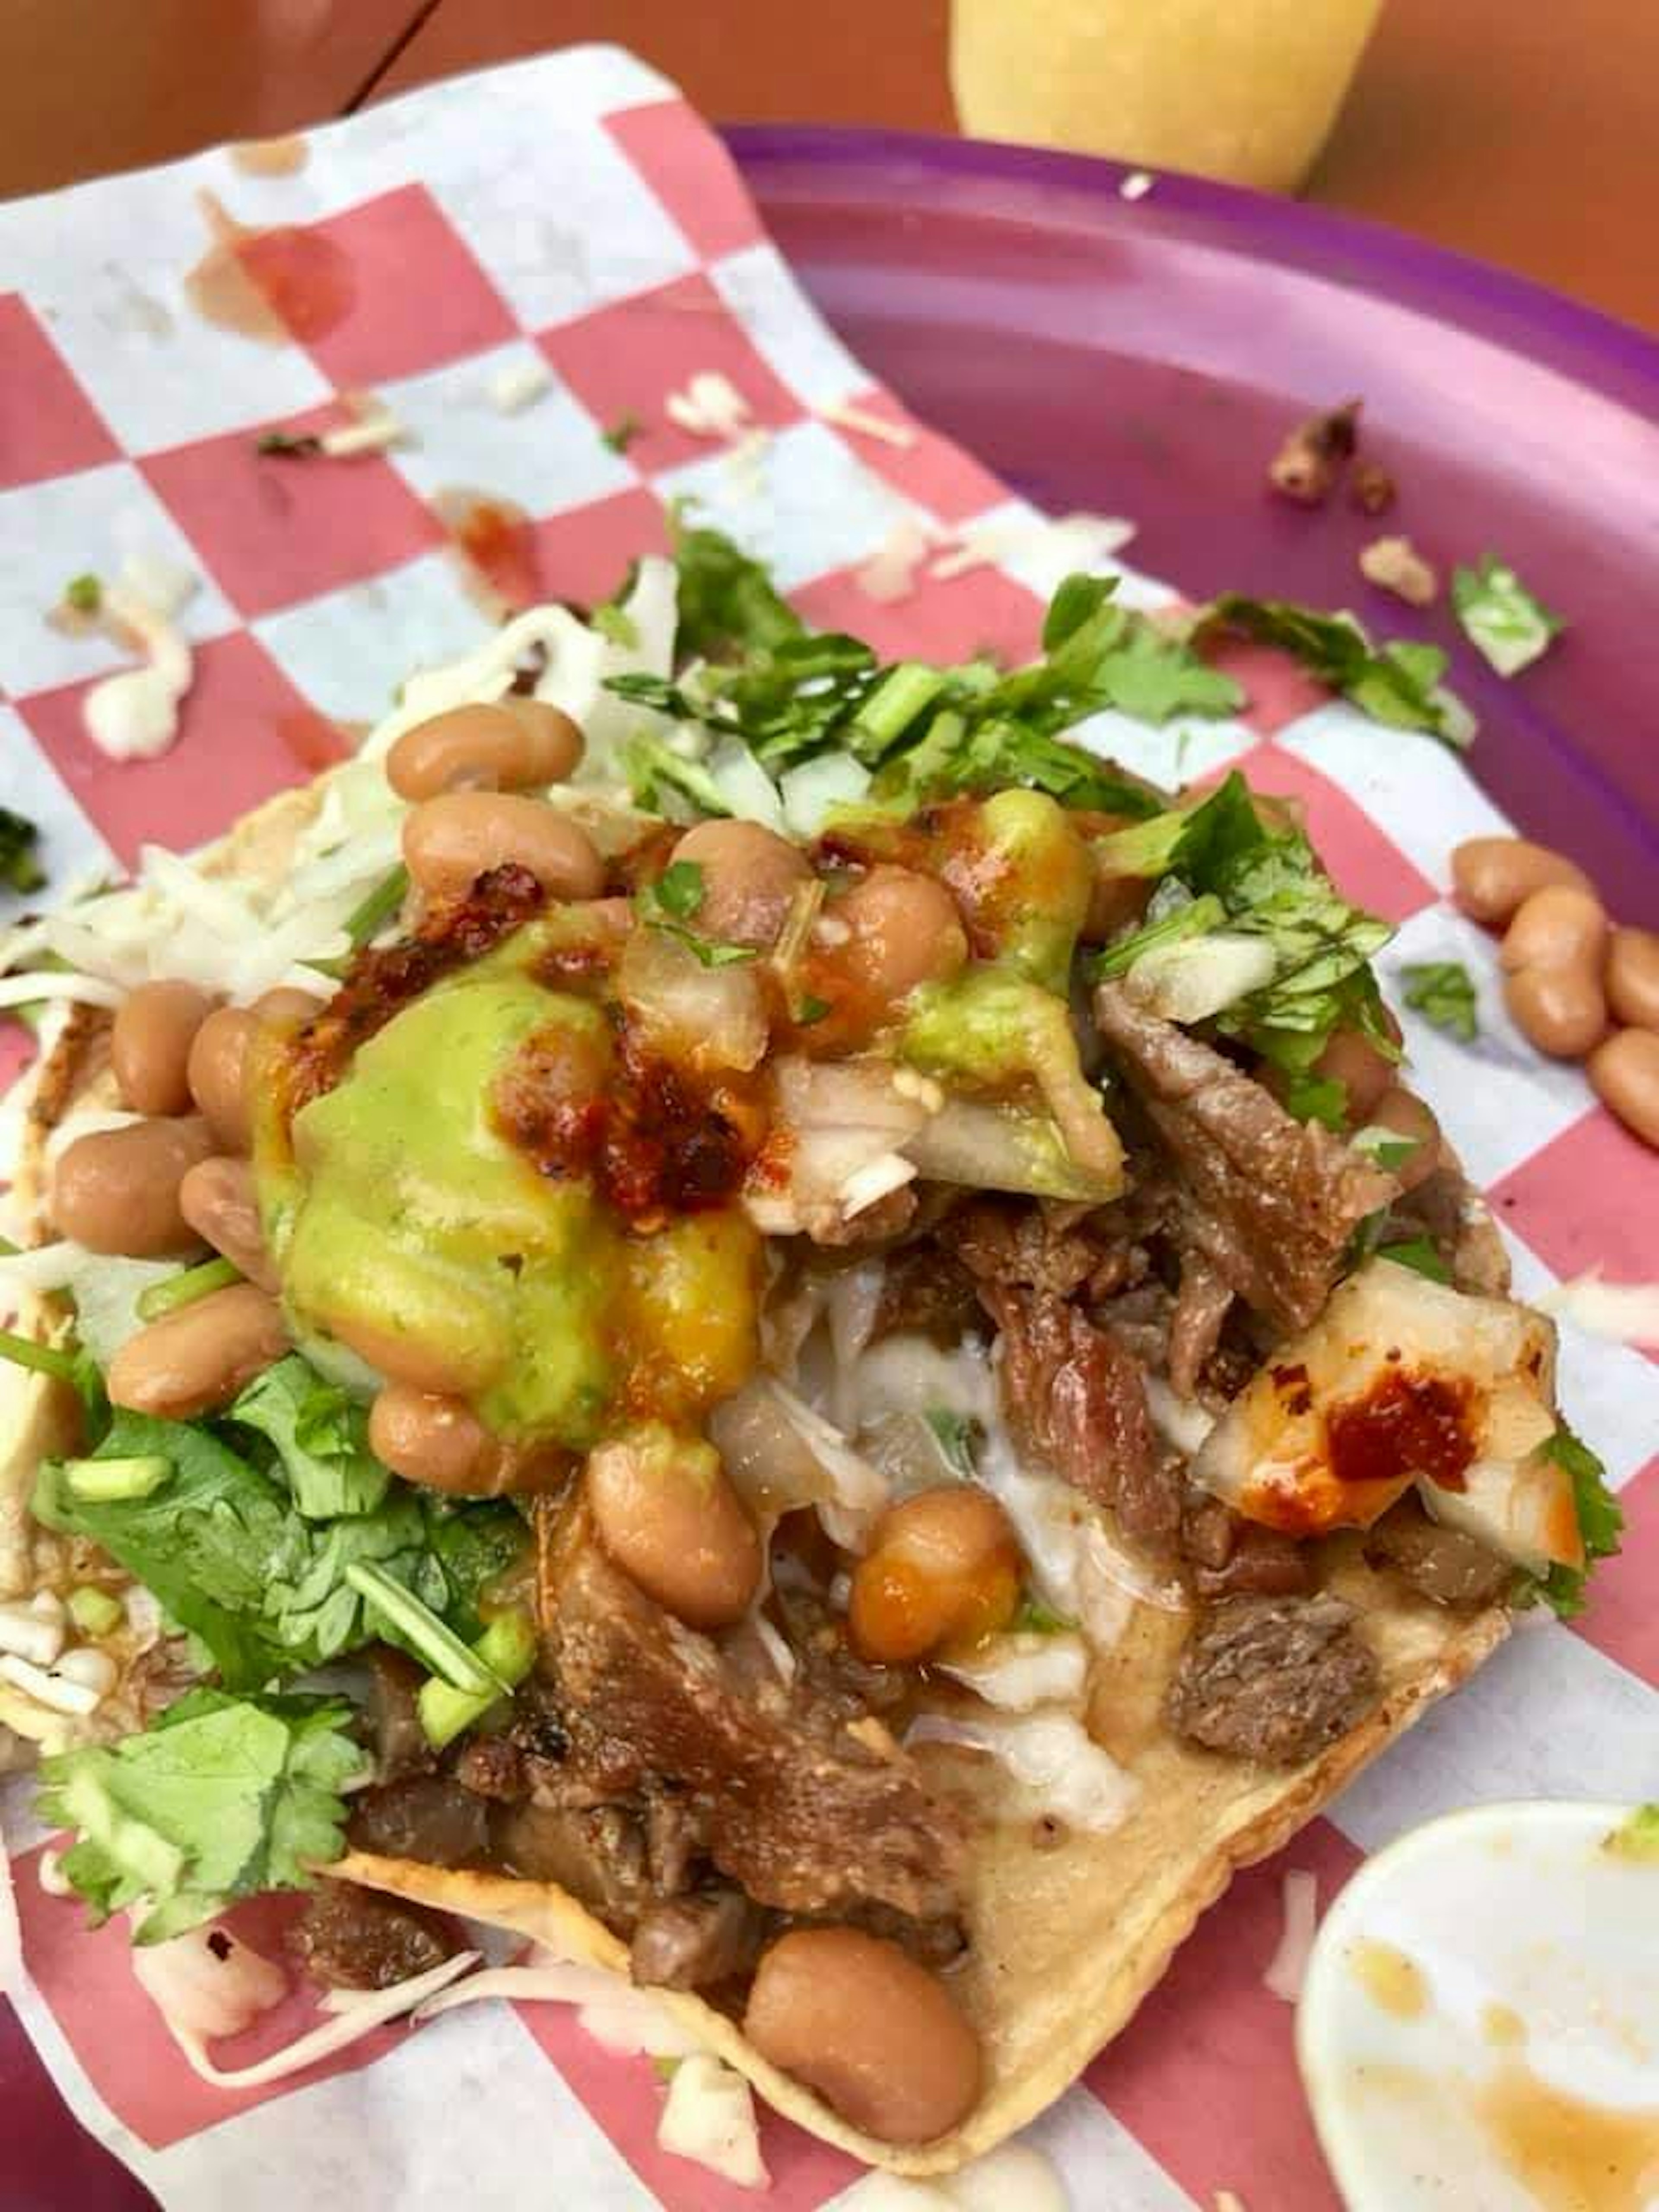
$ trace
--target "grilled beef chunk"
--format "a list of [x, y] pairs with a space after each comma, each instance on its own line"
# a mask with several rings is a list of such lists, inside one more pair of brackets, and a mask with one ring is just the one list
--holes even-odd
[[758, 1903], [799, 1913], [843, 1913], [870, 1899], [920, 1918], [954, 1912], [963, 1838], [957, 1818], [927, 1793], [913, 1763], [901, 1752], [871, 1748], [805, 1684], [738, 1679], [713, 1640], [686, 1629], [646, 1597], [602, 1555], [581, 1505], [566, 1511], [544, 1564], [544, 1679], [569, 1739], [569, 1772], [603, 1797], [638, 1802], [667, 1788], [696, 1808], [710, 1862]]
[[485, 1801], [447, 1777], [420, 1774], [366, 1790], [352, 1799], [348, 1833], [353, 1847], [389, 1856], [407, 1858], [452, 1869], [476, 1863], [484, 1855], [488, 1841], [488, 1808]]
[[1021, 1285], [1064, 1299], [1084, 1288], [1108, 1256], [1098, 1243], [1076, 1225], [1062, 1225], [1039, 1206], [988, 1198], [971, 1200], [955, 1210], [940, 1225], [937, 1237], [978, 1283]]
[[436, 1760], [418, 1715], [417, 1693], [426, 1677], [423, 1670], [404, 1654], [387, 1645], [376, 1644], [367, 1654], [370, 1676], [368, 1704], [370, 1740], [375, 1758], [377, 1779], [383, 1784], [431, 1770]]
[[539, 1798], [512, 1807], [500, 1814], [493, 1826], [495, 1855], [507, 1871], [525, 1880], [555, 1883], [614, 1927], [629, 1929], [653, 1900], [641, 1822], [624, 1807], [604, 1804], [580, 1805], [539, 1802]]
[[1513, 1565], [1472, 1537], [1431, 1520], [1415, 1498], [1408, 1496], [1376, 1522], [1367, 1536], [1363, 1554], [1369, 1565], [1394, 1571], [1419, 1594], [1442, 1606], [1473, 1609], [1500, 1601], [1515, 1577]]
[[1188, 1400], [1195, 1395], [1200, 1378], [1216, 1351], [1234, 1294], [1229, 1284], [1203, 1251], [1194, 1249], [1183, 1255], [1178, 1292], [1170, 1322], [1168, 1357], [1168, 1380], [1177, 1396]]
[[630, 1970], [635, 1984], [684, 1990], [696, 1989], [747, 1973], [756, 1964], [768, 1929], [768, 1917], [738, 1890], [726, 1889], [711, 1893], [678, 1898], [650, 1907], [635, 1929], [630, 1948]]
[[1279, 1766], [1302, 1764], [1339, 1739], [1373, 1705], [1380, 1690], [1375, 1659], [1356, 1630], [1354, 1608], [1332, 1595], [1306, 1598], [1232, 1597], [1202, 1617], [1184, 1650], [1165, 1703], [1166, 1717], [1175, 1733], [1213, 1751]]
[[459, 1948], [445, 1920], [422, 1907], [340, 1881], [323, 1880], [312, 1894], [289, 1937], [289, 1947], [312, 1978], [327, 1986], [360, 1990], [382, 1990], [435, 1967]]
[[1094, 1010], [1102, 1035], [1141, 1104], [1150, 1126], [1182, 1173], [1189, 1200], [1185, 1243], [1196, 1244], [1237, 1294], [1285, 1332], [1309, 1326], [1325, 1304], [1353, 1229], [1397, 1193], [1397, 1182], [1316, 1123], [1299, 1123], [1258, 1083], [1211, 1048], [1139, 1008], [1120, 984], [1107, 983], [1097, 990]]
[[1200, 1596], [1210, 1599], [1235, 1595], [1285, 1595], [1303, 1594], [1309, 1587], [1311, 1563], [1309, 1546], [1285, 1534], [1248, 1521], [1222, 1500], [1192, 1492], [1185, 1502], [1181, 1525], [1181, 1550], [1194, 1568], [1194, 1584]]
[[958, 1259], [931, 1237], [897, 1249], [889, 1256], [872, 1336], [876, 1339], [899, 1333], [912, 1332], [925, 1335], [941, 1349], [951, 1349], [982, 1320], [973, 1278]]
[[454, 1764], [454, 1778], [463, 1789], [488, 1800], [510, 1804], [526, 1796], [529, 1785], [522, 1748], [511, 1735], [494, 1735], [471, 1738], [462, 1746]]
[[1126, 1534], [1147, 1536], [1174, 1535], [1181, 1511], [1179, 1476], [1169, 1468], [1154, 1437], [1139, 1366], [1111, 1331], [1096, 1327], [1079, 1308], [1052, 1293], [987, 1281], [980, 1294], [1002, 1333], [1000, 1388], [1011, 1430], [1021, 1449], [1049, 1466], [1076, 1487], [1103, 1504], [1115, 1504]]

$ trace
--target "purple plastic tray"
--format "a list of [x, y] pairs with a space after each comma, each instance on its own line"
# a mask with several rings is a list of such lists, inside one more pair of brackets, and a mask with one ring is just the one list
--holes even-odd
[[[1148, 196], [1126, 201], [1120, 167], [1073, 156], [894, 134], [751, 126], [726, 136], [769, 226], [818, 305], [861, 358], [912, 405], [1044, 507], [1127, 514], [1140, 526], [1133, 557], [1197, 599], [1229, 586], [1358, 611], [1380, 634], [1428, 635], [1453, 650], [1452, 678], [1483, 724], [1471, 766], [1518, 822], [1589, 865], [1623, 917], [1659, 924], [1659, 343], [1543, 289], [1371, 225], [1184, 178], [1160, 176]], [[1355, 552], [1381, 528], [1406, 531], [1440, 565], [1498, 550], [1571, 626], [1541, 664], [1503, 683], [1461, 641], [1443, 611], [1417, 617], [1361, 582]], [[149, 2196], [76, 2127], [0, 2000], [0, 2094], [8, 2212], [141, 2212]], [[1400, 503], [1382, 525], [1334, 505], [1310, 514], [1267, 493], [1264, 467], [1284, 431], [1308, 410], [1363, 395], [1367, 446], [1397, 477]]]
[[[1125, 200], [1121, 167], [1081, 157], [900, 134], [750, 127], [726, 137], [771, 231], [820, 307], [860, 357], [915, 408], [1043, 507], [1126, 515], [1140, 526], [1130, 557], [1196, 599], [1228, 586], [1356, 611], [1378, 634], [1427, 636], [1453, 651], [1450, 680], [1480, 717], [1472, 770], [1522, 826], [1567, 848], [1594, 871], [1622, 918], [1659, 925], [1659, 343], [1547, 290], [1376, 226], [1186, 178], [1160, 175], [1146, 197]], [[1407, 532], [1443, 571], [1489, 549], [1507, 558], [1570, 626], [1543, 660], [1513, 681], [1500, 680], [1462, 640], [1443, 605], [1422, 617], [1364, 583], [1354, 565], [1358, 547], [1383, 531]], [[1366, 447], [1396, 476], [1401, 496], [1387, 519], [1295, 507], [1267, 490], [1264, 469], [1285, 431], [1310, 410], [1362, 395]]]

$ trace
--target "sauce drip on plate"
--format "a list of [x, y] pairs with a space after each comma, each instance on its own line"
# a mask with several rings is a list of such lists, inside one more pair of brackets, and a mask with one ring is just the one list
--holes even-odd
[[243, 225], [232, 217], [214, 195], [204, 191], [198, 198], [213, 242], [185, 278], [185, 295], [201, 318], [213, 325], [265, 343], [314, 343], [338, 327], [356, 305], [356, 286], [349, 259], [337, 242], [319, 231], [286, 224], [263, 230]]
[[1427, 2008], [1431, 1998], [1426, 1978], [1416, 1962], [1397, 1948], [1380, 1941], [1366, 1940], [1354, 1946], [1350, 1961], [1356, 1978], [1379, 2008], [1398, 2019], [1419, 2018]]

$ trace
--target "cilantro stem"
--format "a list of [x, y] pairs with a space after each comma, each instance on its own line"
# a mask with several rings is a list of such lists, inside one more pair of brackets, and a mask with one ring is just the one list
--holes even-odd
[[0, 1358], [75, 1385], [78, 1374], [76, 1354], [65, 1349], [43, 1345], [10, 1331], [0, 1330]]
[[380, 927], [402, 902], [409, 889], [410, 879], [406, 868], [400, 865], [368, 893], [348, 918], [344, 927], [354, 947], [359, 949], [370, 941]]
[[919, 662], [907, 661], [893, 665], [864, 702], [847, 734], [849, 747], [861, 760], [878, 760], [948, 684], [946, 672]]
[[416, 1700], [422, 1729], [433, 1747], [441, 1749], [484, 1716], [506, 1687], [515, 1686], [528, 1674], [535, 1656], [535, 1636], [530, 1620], [522, 1611], [515, 1609], [493, 1619], [471, 1649], [494, 1679], [489, 1691], [477, 1695], [456, 1689], [448, 1681], [434, 1678], [422, 1686]]
[[149, 1455], [73, 1460], [64, 1462], [64, 1480], [71, 1495], [86, 1503], [125, 1502], [149, 1497], [173, 1477], [173, 1463], [164, 1455]]
[[353, 1562], [346, 1567], [345, 1580], [359, 1595], [370, 1601], [433, 1672], [456, 1690], [491, 1698], [506, 1694], [507, 1688], [442, 1620], [384, 1569], [368, 1562]]
[[239, 1270], [227, 1259], [218, 1258], [191, 1267], [152, 1285], [142, 1293], [137, 1303], [137, 1317], [149, 1323], [243, 1279]]

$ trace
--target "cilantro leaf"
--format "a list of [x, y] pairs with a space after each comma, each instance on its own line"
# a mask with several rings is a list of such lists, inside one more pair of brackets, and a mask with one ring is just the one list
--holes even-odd
[[1623, 1511], [1615, 1496], [1607, 1486], [1603, 1463], [1572, 1430], [1563, 1423], [1541, 1448], [1541, 1455], [1565, 1468], [1571, 1479], [1575, 1507], [1586, 1555], [1582, 1570], [1553, 1564], [1546, 1577], [1528, 1584], [1522, 1598], [1540, 1597], [1563, 1619], [1571, 1619], [1583, 1610], [1589, 1574], [1597, 1560], [1618, 1554], [1625, 1523]]
[[1400, 641], [1376, 648], [1358, 620], [1348, 612], [1328, 613], [1283, 601], [1258, 600], [1236, 592], [1221, 594], [1200, 616], [1193, 635], [1199, 641], [1229, 631], [1287, 653], [1316, 678], [1348, 698], [1373, 719], [1390, 726], [1425, 731], [1460, 750], [1474, 734], [1468, 708], [1442, 684], [1448, 658], [1439, 648], [1423, 643]]
[[742, 552], [731, 539], [714, 529], [688, 527], [678, 514], [671, 517], [672, 550], [678, 573], [678, 645], [682, 655], [714, 659], [757, 647], [774, 647], [805, 634], [805, 624], [777, 592], [764, 566]]
[[1499, 675], [1510, 678], [1540, 658], [1565, 624], [1528, 591], [1514, 569], [1487, 552], [1475, 568], [1460, 565], [1453, 572], [1451, 595], [1455, 617], [1470, 641]]
[[1011, 1633], [1051, 1635], [1075, 1632], [1079, 1626], [1077, 1620], [1054, 1609], [1037, 1595], [1028, 1589], [1011, 1625]]
[[46, 879], [37, 857], [39, 828], [32, 820], [8, 808], [0, 806], [0, 886], [24, 894], [41, 889]]
[[943, 1458], [955, 1473], [969, 1480], [975, 1474], [975, 1450], [979, 1435], [979, 1424], [971, 1417], [941, 1405], [926, 1408], [922, 1417], [933, 1435]]
[[703, 869], [696, 862], [678, 861], [671, 864], [654, 882], [644, 885], [635, 896], [635, 906], [641, 921], [682, 943], [705, 968], [715, 969], [754, 960], [758, 956], [754, 947], [711, 939], [690, 926], [689, 918], [701, 910], [704, 896]]
[[144, 1731], [115, 1743], [59, 1754], [42, 1761], [39, 1811], [47, 1821], [78, 1831], [78, 1838], [62, 1856], [62, 1872], [90, 1906], [94, 1923], [142, 1901], [134, 1941], [159, 1942], [213, 1917], [237, 1898], [311, 1886], [310, 1866], [339, 1857], [346, 1810], [340, 1792], [368, 1771], [368, 1755], [346, 1733], [352, 1711], [343, 1700], [308, 1696], [235, 1697], [198, 1688], [175, 1702]]
[[1422, 1013], [1431, 1024], [1467, 1042], [1473, 1042], [1478, 1032], [1475, 987], [1465, 964], [1455, 960], [1405, 964], [1400, 971], [1405, 985], [1405, 1003]]
[[1426, 1235], [1381, 1243], [1376, 1249], [1376, 1256], [1407, 1268], [1434, 1282], [1448, 1285], [1451, 1282], [1450, 1273], [1434, 1244]]
[[291, 1353], [260, 1375], [245, 1389], [230, 1409], [230, 1419], [264, 1437], [274, 1447], [299, 1512], [310, 1520], [370, 1514], [381, 1505], [391, 1483], [390, 1472], [374, 1459], [368, 1446], [367, 1413], [342, 1389], [324, 1381], [301, 1356]]
[[641, 434], [644, 427], [638, 416], [630, 410], [626, 410], [600, 432], [600, 442], [612, 452], [621, 455]]
[[652, 887], [655, 903], [667, 915], [679, 921], [690, 921], [700, 909], [706, 892], [702, 866], [692, 860], [675, 860], [665, 868]]

